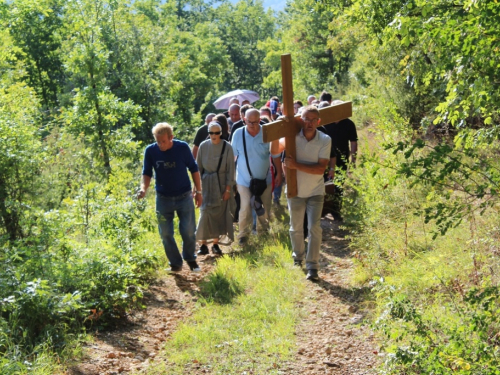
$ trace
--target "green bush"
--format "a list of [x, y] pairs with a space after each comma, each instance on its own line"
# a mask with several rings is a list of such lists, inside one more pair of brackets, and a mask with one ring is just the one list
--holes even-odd
[[[383, 368], [384, 374], [497, 374], [500, 367], [498, 361], [499, 300], [500, 271], [498, 263], [500, 220], [496, 195], [490, 194], [497, 178], [498, 163], [491, 159], [481, 160], [479, 153], [459, 153], [451, 148], [419, 146], [407, 143], [408, 147], [396, 149], [392, 147], [375, 149], [372, 153], [362, 149], [358, 165], [351, 173], [348, 185], [345, 207], [346, 226], [351, 230], [351, 246], [355, 252], [357, 264], [357, 282], [370, 284], [376, 293], [375, 328], [380, 334], [381, 349], [386, 359]], [[489, 187], [481, 193], [482, 185], [479, 181], [489, 181]], [[497, 146], [492, 143], [490, 153]], [[385, 140], [390, 142], [390, 138], [385, 133]], [[393, 145], [403, 144], [393, 141]]]
[[148, 243], [152, 231], [156, 234], [153, 211], [146, 201], [137, 201], [132, 195], [137, 183], [132, 173], [126, 172], [117, 165], [107, 184], [85, 183], [78, 189], [72, 187], [72, 194], [62, 200], [58, 208], [45, 211], [34, 206], [24, 212], [21, 220], [24, 236], [14, 240], [3, 237], [0, 248], [0, 260], [4, 266], [0, 279], [0, 348], [2, 373], [29, 372], [40, 366], [54, 366], [50, 353], [55, 350], [59, 352], [88, 327], [100, 329], [122, 317], [132, 308], [141, 306], [142, 292], [163, 259]]
[[374, 326], [383, 333], [390, 344], [385, 348], [389, 353], [385, 364], [387, 372], [393, 374], [500, 374], [500, 340], [498, 333], [500, 326], [499, 287], [486, 287], [484, 288], [471, 288], [461, 296], [451, 295], [447, 298], [443, 296], [439, 307], [433, 306], [437, 311], [432, 315], [429, 308], [417, 308], [406, 295], [399, 293], [390, 293], [384, 311]]

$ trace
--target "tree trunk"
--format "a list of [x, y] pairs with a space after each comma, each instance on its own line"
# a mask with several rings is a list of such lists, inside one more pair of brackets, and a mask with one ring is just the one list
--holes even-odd
[[19, 223], [19, 217], [16, 211], [11, 209], [7, 208], [6, 202], [9, 196], [9, 195], [5, 187], [6, 183], [3, 177], [0, 175], [0, 215], [2, 222], [4, 228], [8, 236], [11, 241], [21, 238], [22, 234], [21, 229]]

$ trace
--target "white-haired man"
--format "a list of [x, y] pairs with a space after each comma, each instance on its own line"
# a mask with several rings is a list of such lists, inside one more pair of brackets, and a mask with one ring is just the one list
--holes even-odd
[[[199, 272], [201, 268], [197, 265], [195, 252], [196, 244], [195, 233], [196, 229], [195, 216], [195, 210], [193, 202], [193, 195], [196, 201], [196, 206], [200, 207], [202, 203], [200, 172], [187, 143], [174, 139], [172, 126], [166, 123], [157, 123], [152, 130], [156, 142], [146, 147], [144, 155], [143, 168], [140, 189], [137, 195], [138, 199], [143, 199], [150, 184], [154, 169], [155, 178], [156, 202], [156, 210], [159, 231], [166, 255], [170, 263], [172, 273], [182, 271], [183, 260], [187, 262], [192, 272]], [[174, 217], [176, 213], [179, 219], [179, 229], [182, 239], [182, 257], [179, 251], [174, 236]], [[195, 187], [194, 193], [191, 190], [191, 183], [187, 171], [190, 171]]]
[[[259, 201], [264, 205], [264, 212], [260, 215], [259, 208], [254, 204], [256, 210], [258, 215], [258, 221], [257, 230], [266, 232], [269, 226], [269, 213], [271, 206], [271, 195], [272, 189], [270, 169], [270, 143], [264, 143], [260, 122], [260, 113], [256, 108], [251, 108], [245, 111], [244, 119], [245, 126], [237, 129], [232, 135], [232, 145], [234, 154], [237, 159], [236, 178], [237, 188], [240, 195], [239, 228], [239, 232], [238, 237], [240, 245], [244, 245], [248, 240], [252, 226], [252, 202]], [[252, 178], [253, 179], [265, 180], [267, 185], [264, 191], [260, 196], [253, 194], [250, 188]], [[281, 184], [281, 174], [277, 179], [277, 184]]]

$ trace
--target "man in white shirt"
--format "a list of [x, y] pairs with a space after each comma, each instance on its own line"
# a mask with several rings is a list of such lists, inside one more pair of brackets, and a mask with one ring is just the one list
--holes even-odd
[[[303, 109], [301, 117], [303, 122], [301, 131], [296, 135], [296, 160], [288, 154], [284, 160], [284, 166], [297, 170], [297, 196], [293, 198], [287, 198], [290, 216], [290, 236], [293, 250], [294, 264], [301, 267], [305, 256], [308, 280], [318, 281], [319, 259], [320, 249], [322, 238], [322, 230], [320, 224], [321, 214], [323, 206], [325, 190], [323, 175], [330, 159], [331, 139], [328, 135], [316, 130], [320, 122], [318, 109], [313, 106], [308, 106]], [[307, 211], [308, 222], [308, 246], [306, 255], [303, 229], [304, 215]], [[285, 138], [281, 138], [279, 144], [279, 148], [272, 147], [272, 155], [278, 154], [285, 149]]]

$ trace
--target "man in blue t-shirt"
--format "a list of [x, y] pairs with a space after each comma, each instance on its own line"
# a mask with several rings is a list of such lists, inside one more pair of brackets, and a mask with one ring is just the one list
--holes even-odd
[[[196, 259], [195, 250], [196, 246], [195, 233], [196, 228], [195, 219], [195, 210], [193, 202], [193, 194], [195, 199], [197, 208], [201, 206], [202, 202], [200, 173], [187, 143], [174, 139], [172, 126], [166, 123], [157, 123], [152, 130], [156, 142], [146, 147], [144, 157], [141, 185], [137, 196], [139, 200], [144, 197], [149, 186], [154, 172], [156, 181], [155, 185], [156, 193], [156, 209], [159, 231], [166, 255], [169, 260], [172, 272], [182, 271], [183, 258], [188, 264], [192, 272], [200, 272]], [[173, 223], [176, 212], [179, 219], [179, 229], [183, 242], [182, 246], [183, 250], [181, 255], [174, 238], [174, 228]], [[195, 191], [191, 192], [191, 183], [186, 169], [190, 170], [195, 187]]]

